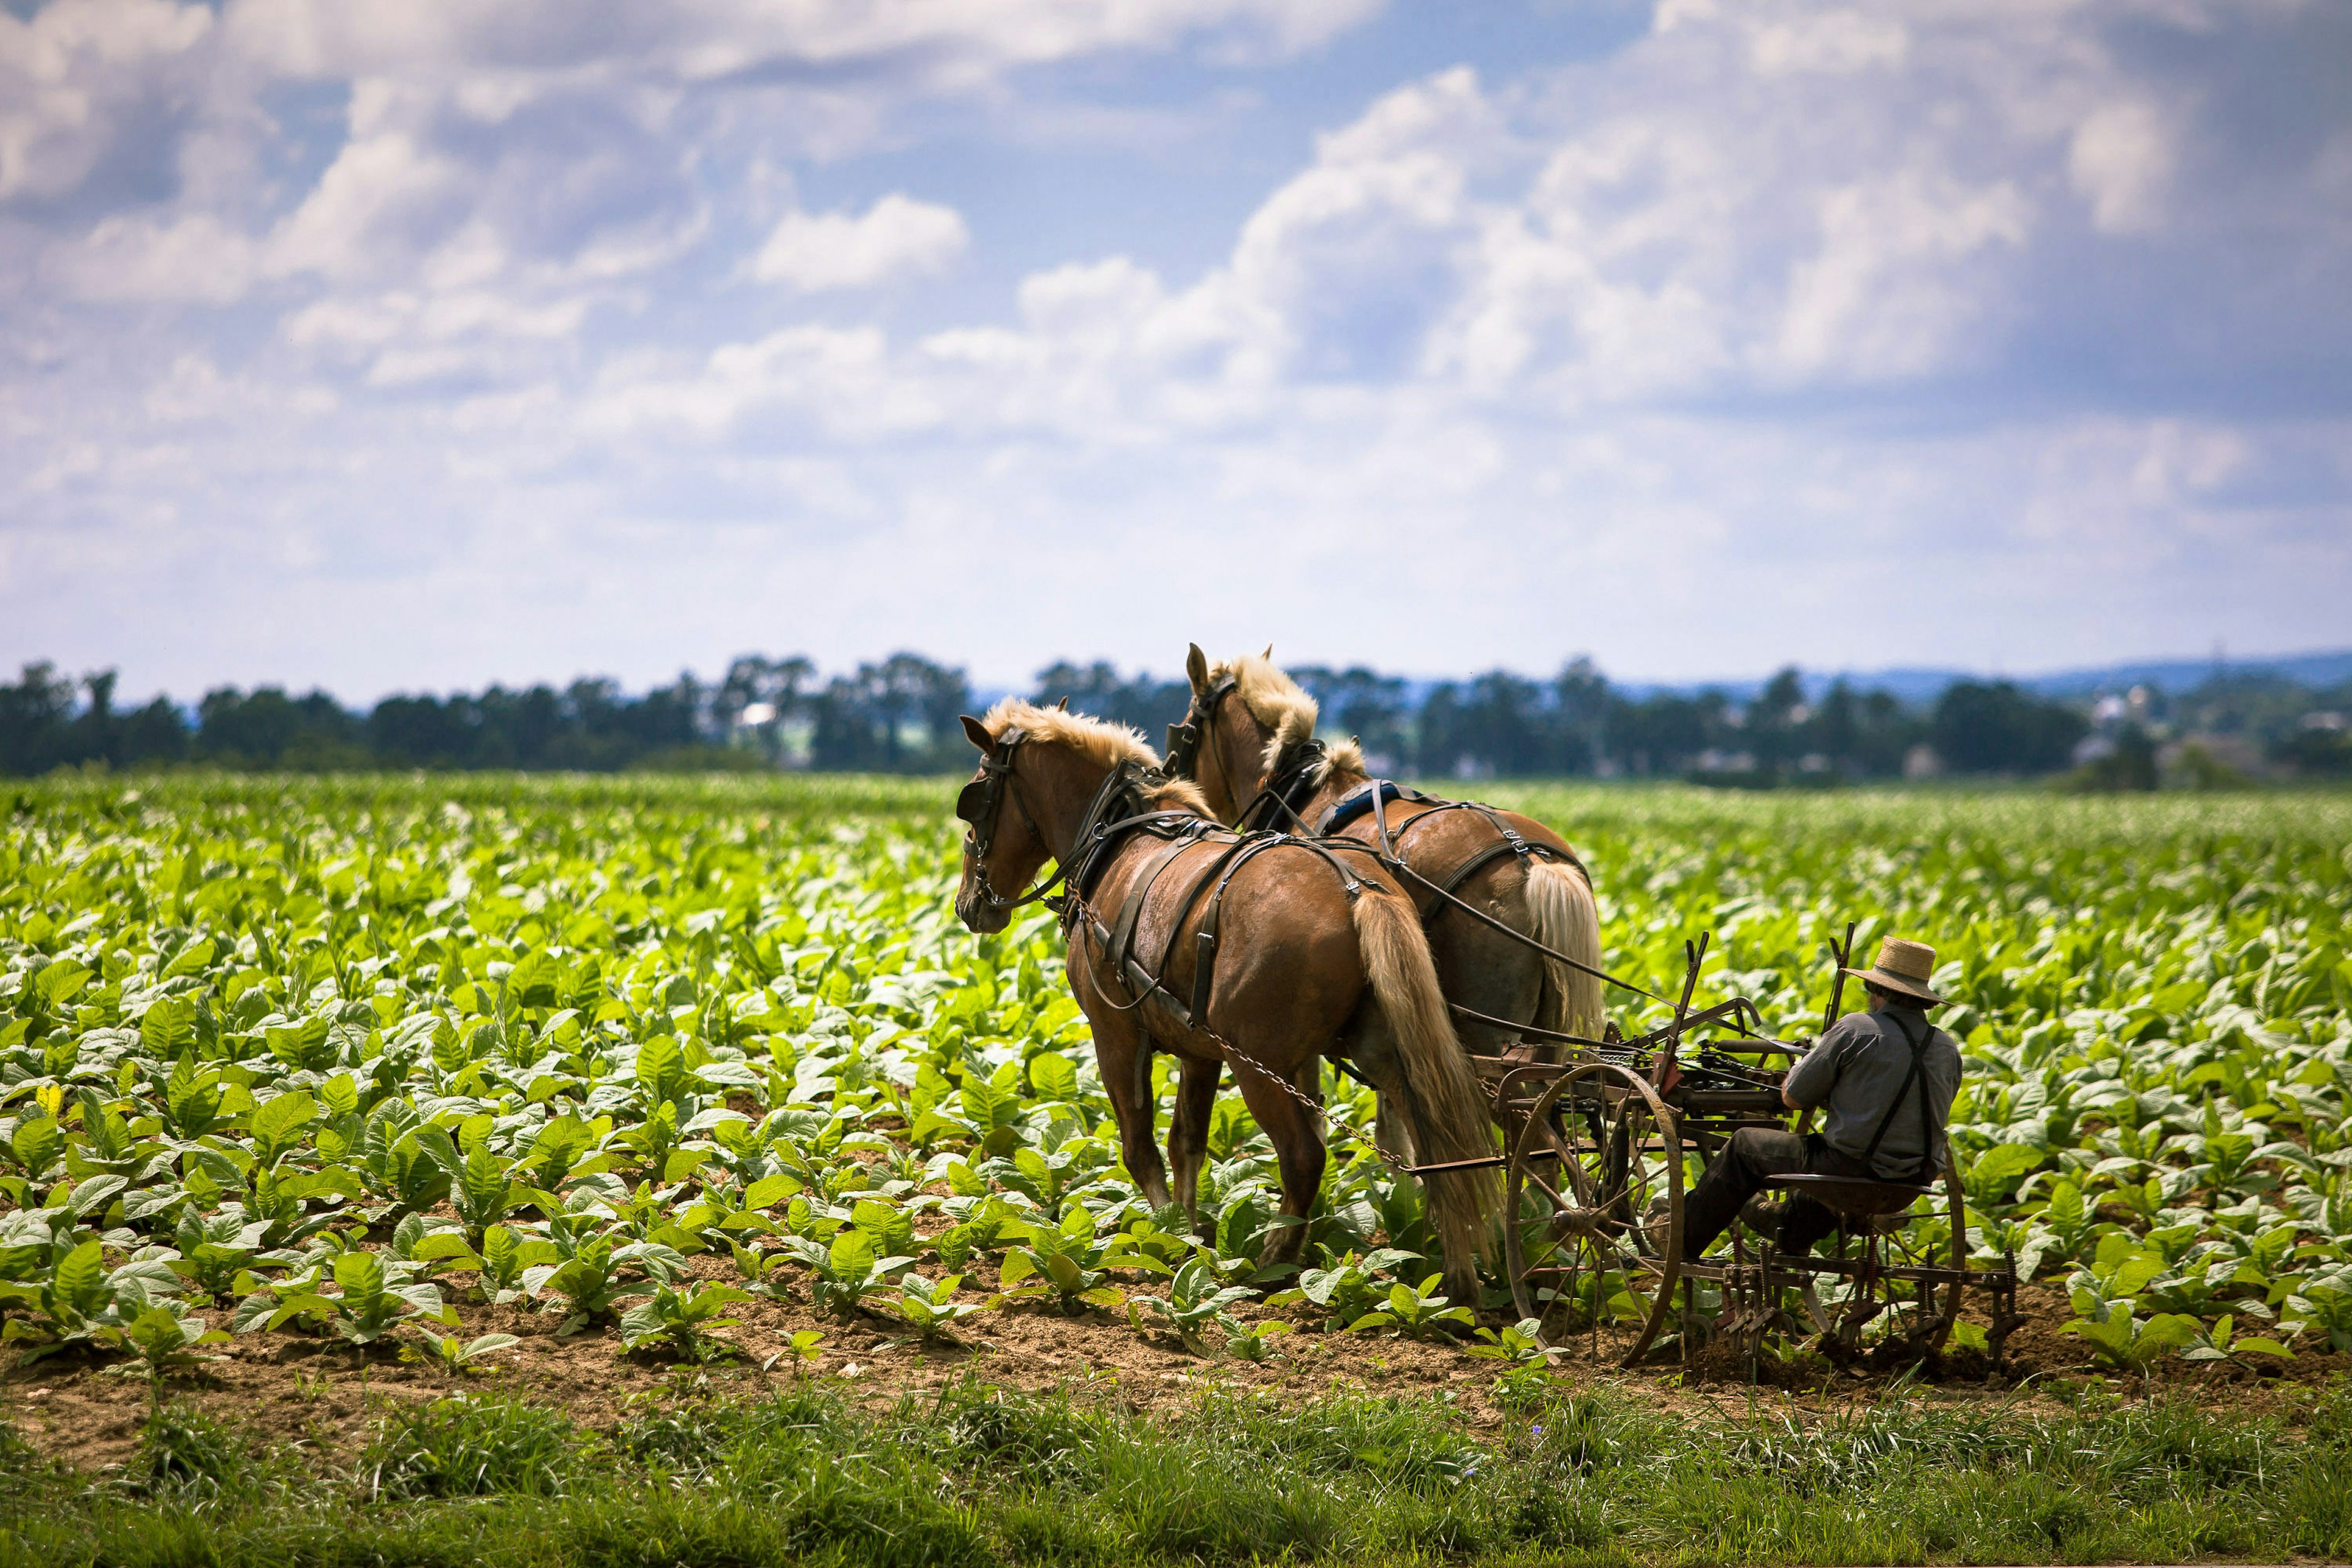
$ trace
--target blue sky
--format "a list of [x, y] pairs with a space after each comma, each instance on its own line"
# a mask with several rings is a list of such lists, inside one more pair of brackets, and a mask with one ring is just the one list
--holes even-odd
[[2015, 672], [2212, 648], [2250, 655], [2352, 643], [2352, 10], [2331, 0], [1973, 0], [1861, 6], [1731, 0], [1447, 5], [1350, 0], [644, 0], [627, 6], [458, 0], [354, 8], [337, 0], [60, 0], [0, 12], [0, 659], [121, 667], [126, 691], [319, 681], [348, 697], [610, 672], [638, 685], [749, 651], [806, 651], [830, 666], [911, 647], [1011, 684], [1057, 656], [1173, 669], [1187, 641], [1421, 672], [1550, 668], [1578, 651], [1639, 679], [1931, 663]]

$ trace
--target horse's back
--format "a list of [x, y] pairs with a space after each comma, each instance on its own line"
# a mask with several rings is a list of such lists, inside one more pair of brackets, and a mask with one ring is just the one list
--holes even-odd
[[[1229, 1021], [1254, 1033], [1274, 1029], [1325, 1038], [1338, 1032], [1359, 1004], [1368, 981], [1343, 882], [1326, 855], [1291, 844], [1269, 846], [1244, 854], [1228, 840], [1212, 839], [1182, 847], [1162, 863], [1160, 846], [1121, 857], [1097, 887], [1091, 902], [1107, 926], [1143, 883], [1143, 907], [1135, 913], [1131, 954], [1176, 1000], [1188, 1005], [1195, 995], [1201, 952], [1198, 938], [1213, 902], [1217, 909], [1210, 1004], [1221, 1034]], [[1368, 857], [1339, 852], [1359, 881], [1372, 868]]]

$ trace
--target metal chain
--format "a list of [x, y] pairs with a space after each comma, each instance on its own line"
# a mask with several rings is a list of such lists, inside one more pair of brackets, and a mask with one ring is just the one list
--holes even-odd
[[1244, 1065], [1261, 1073], [1324, 1124], [1327, 1130], [1335, 1128], [1349, 1139], [1370, 1150], [1381, 1162], [1402, 1174], [1412, 1174], [1412, 1167], [1345, 1122], [1336, 1121], [1319, 1101], [1300, 1091], [1291, 1080], [1267, 1068], [1206, 1026], [1196, 1024], [1193, 1027], [1214, 1042], [1230, 1060]]
[[[1336, 1127], [1346, 1138], [1370, 1150], [1379, 1160], [1402, 1174], [1412, 1175], [1412, 1168], [1347, 1123], [1334, 1121], [1321, 1103], [1299, 1090], [1290, 1080], [1258, 1062], [1199, 1019], [1187, 1022], [1190, 1029], [1207, 1037], [1220, 1048], [1229, 1061], [1241, 1063], [1267, 1078], [1328, 1129]], [[1066, 942], [1079, 916], [1092, 913], [1077, 894], [1071, 893], [1057, 910]], [[1118, 1011], [1139, 1007], [1156, 992], [1148, 991], [1124, 1005], [1110, 1004]]]

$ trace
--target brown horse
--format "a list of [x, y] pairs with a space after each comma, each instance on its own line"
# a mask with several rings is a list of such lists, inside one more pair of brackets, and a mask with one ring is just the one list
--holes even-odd
[[[1437, 896], [1431, 883], [1494, 921], [1598, 971], [1601, 957], [1597, 908], [1586, 871], [1560, 836], [1531, 817], [1486, 806], [1412, 797], [1404, 792], [1346, 819], [1330, 830], [1371, 847], [1381, 841], [1422, 879], [1402, 879], [1421, 910], [1442, 987], [1450, 1003], [1501, 1023], [1458, 1020], [1459, 1035], [1469, 1050], [1491, 1057], [1523, 1046], [1519, 1026], [1598, 1037], [1603, 1024], [1602, 982], [1594, 974], [1549, 959]], [[1212, 813], [1223, 821], [1307, 832], [1324, 832], [1333, 807], [1371, 783], [1357, 742], [1315, 742], [1316, 701], [1264, 656], [1245, 656], [1211, 667], [1196, 645], [1186, 664], [1194, 695], [1183, 748], [1193, 753], [1171, 764], [1193, 775]], [[1529, 1052], [1541, 1059], [1558, 1059], [1558, 1047], [1537, 1044]], [[1394, 1136], [1384, 1113], [1381, 1136]]]
[[[1194, 1211], [1219, 1068], [1230, 1066], [1246, 1104], [1276, 1151], [1284, 1217], [1263, 1247], [1262, 1265], [1297, 1258], [1327, 1158], [1317, 1114], [1321, 1057], [1344, 1058], [1394, 1089], [1417, 1146], [1430, 1161], [1473, 1159], [1492, 1152], [1491, 1122], [1450, 1020], [1413, 906], [1368, 855], [1221, 831], [1193, 784], [1164, 779], [1156, 755], [1129, 730], [1009, 698], [964, 728], [984, 760], [957, 804], [968, 826], [956, 912], [974, 932], [1003, 931], [1013, 909], [1046, 892], [1016, 896], [1051, 858], [1068, 887], [1062, 908], [1069, 982], [1089, 1022], [1128, 1171], [1155, 1205], [1170, 1201], [1167, 1172], [1153, 1143], [1152, 1051], [1176, 1058], [1179, 1088], [1168, 1146], [1178, 1200]], [[1490, 1171], [1439, 1174], [1427, 1182], [1429, 1212], [1444, 1247], [1448, 1288], [1457, 1300], [1476, 1304], [1475, 1264], [1494, 1189]]]

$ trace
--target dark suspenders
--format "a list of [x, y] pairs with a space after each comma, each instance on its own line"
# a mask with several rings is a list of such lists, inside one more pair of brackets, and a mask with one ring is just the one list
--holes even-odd
[[1931, 1184], [1940, 1131], [1930, 1110], [1930, 1097], [1924, 1067], [1925, 1050], [1935, 1036], [1934, 1025], [1927, 1024], [1925, 1037], [1915, 1037], [1901, 1010], [1889, 1010], [1885, 1016], [1893, 1021], [1910, 1049], [1910, 1060], [1905, 1079], [1887, 1107], [1861, 1157], [1864, 1166], [1874, 1173], [1874, 1155], [1906, 1097], [1916, 1084], [1923, 1147], [1916, 1181], [1921, 1185]]

